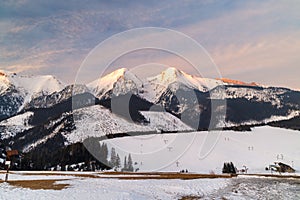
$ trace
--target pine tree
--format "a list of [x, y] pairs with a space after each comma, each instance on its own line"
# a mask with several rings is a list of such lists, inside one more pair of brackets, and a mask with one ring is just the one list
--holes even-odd
[[120, 154], [117, 154], [116, 161], [116, 167], [119, 168], [121, 167], [121, 161], [119, 155]]
[[112, 168], [116, 167], [116, 162], [117, 158], [115, 148], [113, 147], [112, 146], [111, 151], [110, 165]]
[[233, 163], [231, 161], [230, 164], [230, 171], [232, 174], [236, 174], [236, 169]]
[[108, 161], [107, 162], [108, 154], [108, 149], [106, 143], [103, 143], [100, 148], [100, 157], [101, 161], [100, 159], [101, 163], [102, 163], [107, 165]]
[[128, 167], [127, 166], [127, 157], [125, 155], [124, 160], [124, 165], [122, 170], [125, 171], [127, 171]]
[[128, 157], [128, 161], [127, 165], [128, 171], [129, 171], [133, 172], [134, 168], [133, 170], [133, 162], [131, 156], [131, 154], [129, 154]]
[[227, 173], [227, 164], [225, 162], [223, 165], [222, 173]]
[[103, 152], [105, 159], [104, 161], [107, 163], [108, 163], [108, 159], [107, 161], [108, 157], [108, 148], [106, 142], [103, 147]]

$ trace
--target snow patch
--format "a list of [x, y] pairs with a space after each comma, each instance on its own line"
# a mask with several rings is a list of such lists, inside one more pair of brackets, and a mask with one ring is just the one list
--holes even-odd
[[169, 113], [165, 112], [161, 112], [145, 111], [141, 111], [142, 115], [150, 122], [147, 126], [149, 126], [153, 129], [152, 130], [158, 129], [156, 130], [171, 131], [188, 131], [195, 130], [193, 129], [181, 121], [181, 120], [174, 116]]
[[69, 143], [81, 142], [85, 139], [89, 137], [99, 137], [111, 134], [131, 132], [137, 132], [162, 131], [189, 131], [194, 130], [175, 117], [168, 113], [158, 112], [140, 112], [151, 122], [148, 124], [140, 124], [131, 122], [119, 116], [112, 113], [107, 109], [99, 105], [95, 105], [90, 107], [78, 109], [73, 114], [75, 117], [76, 125], [76, 129], [70, 133], [65, 133], [64, 135]]

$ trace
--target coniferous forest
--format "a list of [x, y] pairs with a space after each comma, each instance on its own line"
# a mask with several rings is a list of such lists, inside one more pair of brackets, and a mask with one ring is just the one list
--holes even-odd
[[[122, 165], [120, 156], [113, 147], [109, 151], [106, 143], [98, 143], [99, 147], [98, 149], [101, 160], [97, 160], [86, 148], [83, 143], [75, 143], [59, 149], [57, 151], [50, 149], [45, 148], [37, 149], [28, 153], [20, 153], [19, 155], [13, 156], [9, 159], [13, 162], [12, 163], [11, 169], [16, 170], [43, 170], [66, 171], [85, 171], [106, 170], [113, 169], [116, 171], [134, 171], [132, 158], [130, 154], [124, 157], [124, 165]], [[5, 169], [4, 161], [7, 159], [6, 152], [6, 147], [0, 144], [0, 169]]]

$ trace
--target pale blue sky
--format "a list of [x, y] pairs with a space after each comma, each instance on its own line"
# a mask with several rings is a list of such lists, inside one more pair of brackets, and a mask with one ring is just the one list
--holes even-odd
[[[251, 82], [253, 81], [264, 84], [300, 88], [300, 69], [299, 65], [300, 61], [300, 2], [296, 0], [278, 1], [241, 1], [188, 0], [182, 1], [126, 1], [122, 0], [102, 1], [93, 0], [71, 1], [9, 0], [0, 2], [0, 69], [19, 72], [26, 74], [52, 74], [66, 82], [72, 83], [80, 65], [89, 52], [102, 41], [115, 34], [129, 29], [152, 26], [173, 29], [184, 33], [199, 42], [210, 54], [224, 77]], [[176, 66], [176, 60], [171, 64]]]

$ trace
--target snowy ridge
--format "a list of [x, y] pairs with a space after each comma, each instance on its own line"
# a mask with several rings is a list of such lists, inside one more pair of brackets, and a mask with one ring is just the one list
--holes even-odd
[[33, 98], [44, 95], [48, 95], [54, 92], [62, 90], [64, 88], [64, 84], [63, 84], [58, 80], [54, 77], [50, 75], [38, 76], [27, 76], [19, 75], [15, 73], [0, 71], [0, 94], [4, 93], [10, 88], [16, 89], [18, 91], [18, 95], [23, 99], [23, 105], [19, 108], [19, 112], [21, 110], [26, 103], [30, 102]]
[[45, 95], [50, 94], [56, 91], [60, 91], [64, 87], [62, 83], [52, 76], [50, 75], [46, 75], [44, 76], [11, 76], [10, 80], [12, 84], [16, 86], [18, 88], [23, 89], [28, 96], [33, 97], [40, 94], [44, 94]]
[[29, 107], [40, 108], [45, 108], [53, 106], [56, 104], [60, 103], [72, 97], [73, 96], [81, 94], [90, 92], [88, 88], [84, 85], [81, 85], [77, 84], [75, 85], [69, 85], [67, 86], [62, 90], [58, 92], [55, 92], [49, 95], [42, 95], [38, 97], [33, 99], [27, 104], [25, 108]]
[[6, 120], [1, 121], [0, 124], [0, 128], [1, 132], [0, 139], [6, 139], [12, 137], [13, 137], [18, 133], [22, 132], [31, 128], [33, 127], [28, 124], [29, 117], [30, 118], [33, 114], [33, 112], [27, 112], [10, 118]]
[[204, 92], [208, 91], [217, 86], [224, 84], [221, 80], [212, 79], [199, 77], [190, 75], [184, 72], [173, 67], [170, 67], [163, 71], [158, 75], [153, 77], [149, 77], [142, 81], [134, 74], [126, 68], [122, 68], [115, 71], [88, 84], [88, 88], [92, 91], [95, 96], [102, 98], [106, 96], [111, 90], [114, 95], [119, 96], [117, 95], [128, 93], [129, 91], [135, 94], [139, 94], [143, 98], [151, 102], [156, 102], [164, 91], [168, 88], [170, 88], [174, 91], [183, 86], [199, 90]]
[[300, 116], [300, 111], [290, 111], [290, 113], [286, 116], [278, 116], [274, 115], [267, 119], [265, 119], [261, 121], [252, 120], [250, 121], [239, 123], [234, 123], [230, 121], [221, 121], [218, 126], [219, 127], [231, 127], [243, 125], [253, 125], [266, 124], [271, 122], [275, 122], [284, 120], [288, 120], [298, 116]]
[[[230, 99], [242, 98], [246, 98], [248, 100], [254, 100], [260, 102], [269, 102], [273, 105], [279, 107], [281, 107], [281, 100], [278, 96], [285, 93], [288, 89], [276, 88], [277, 89], [271, 88], [263, 88], [257, 89], [250, 87], [226, 87], [225, 93], [223, 94], [223, 98]], [[210, 92], [211, 98], [218, 99], [221, 93], [217, 90], [213, 90]]]
[[173, 67], [170, 67], [165, 70], [158, 75], [157, 76], [148, 78], [149, 83], [164, 85], [169, 85], [173, 83], [176, 83], [185, 85], [189, 87], [197, 89], [201, 91], [207, 91], [217, 86], [218, 85], [222, 84], [222, 81], [212, 79], [202, 78], [190, 75], [184, 72]]
[[190, 75], [184, 72], [173, 67], [170, 67], [160, 73], [159, 75], [152, 77], [147, 78], [147, 80], [151, 86], [151, 89], [155, 92], [155, 96], [154, 99], [157, 100], [167, 88], [171, 89], [173, 92], [177, 90], [182, 86], [188, 87], [194, 89], [204, 92], [208, 91], [217, 86], [223, 84], [223, 82], [219, 80], [198, 77]]
[[229, 79], [227, 78], [219, 78], [221, 79], [216, 79], [219, 80], [223, 81], [223, 82], [228, 84], [231, 85], [235, 85], [250, 86], [262, 86], [254, 82], [248, 83], [242, 81]]
[[[191, 75], [184, 72], [173, 67], [169, 67], [156, 76], [145, 78], [145, 80], [141, 80], [129, 70], [125, 68], [119, 69], [103, 77], [88, 84], [88, 88], [98, 97], [102, 98], [106, 95], [111, 95], [109, 92], [117, 96], [120, 94], [124, 94], [130, 91], [151, 102], [156, 103], [164, 92], [169, 89], [174, 93], [180, 88], [182, 89], [186, 88], [195, 89], [204, 92], [210, 91], [211, 99], [225, 98], [229, 99], [240, 98], [245, 98], [248, 100], [254, 100], [260, 102], [270, 102], [273, 106], [282, 107], [281, 102], [280, 95], [286, 93], [289, 89], [274, 87], [269, 87], [253, 83], [247, 83], [240, 81], [223, 78], [222, 79], [204, 78]], [[225, 86], [225, 94], [220, 94], [220, 90], [216, 89], [221, 86]]]

